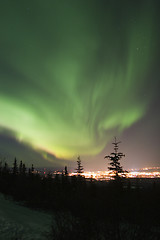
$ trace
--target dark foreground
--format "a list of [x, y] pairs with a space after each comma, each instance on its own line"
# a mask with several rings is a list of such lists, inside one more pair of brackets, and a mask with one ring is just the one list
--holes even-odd
[[118, 240], [127, 239], [132, 240], [147, 239], [160, 239], [160, 183], [159, 179], [152, 179], [148, 180], [144, 179], [134, 179], [130, 180], [126, 179], [108, 182], [96, 182], [91, 179], [89, 181], [81, 177], [75, 177], [61, 176], [57, 175], [54, 179], [49, 175], [47, 177], [43, 178], [37, 174], [15, 174], [8, 172], [1, 171], [0, 176], [0, 191], [5, 194], [11, 196], [17, 201], [23, 201], [29, 208], [40, 209], [47, 211], [52, 212], [54, 216], [54, 221], [51, 227], [51, 231], [46, 235], [46, 239], [65, 240], [73, 239], [80, 240], [84, 239], [89, 240]]

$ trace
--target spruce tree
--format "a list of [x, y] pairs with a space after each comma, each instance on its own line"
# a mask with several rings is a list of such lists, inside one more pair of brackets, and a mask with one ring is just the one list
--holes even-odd
[[26, 173], [26, 167], [24, 163], [22, 166], [22, 174], [25, 175]]
[[84, 169], [82, 165], [81, 164], [81, 160], [79, 155], [78, 157], [77, 160], [78, 158], [77, 162], [77, 166], [76, 171], [78, 176], [79, 174], [79, 176], [84, 172], [83, 169]]
[[4, 166], [2, 172], [3, 170], [3, 174], [8, 174], [9, 172], [9, 168], [7, 163], [5, 162]]
[[65, 176], [68, 176], [68, 173], [67, 166], [65, 166]]
[[34, 171], [34, 167], [32, 163], [31, 170], [32, 174]]
[[122, 167], [120, 163], [121, 158], [126, 156], [123, 153], [119, 152], [118, 153], [119, 143], [120, 143], [122, 142], [117, 142], [116, 137], [115, 138], [115, 142], [111, 143], [114, 145], [114, 152], [113, 152], [109, 155], [105, 156], [106, 159], [107, 157], [110, 161], [110, 167], [107, 168], [115, 173], [115, 179], [119, 178], [120, 177], [119, 174], [120, 173], [124, 172]]
[[13, 174], [16, 175], [18, 174], [18, 170], [17, 159], [15, 158], [13, 166]]
[[19, 174], [22, 174], [23, 164], [21, 159], [19, 167]]

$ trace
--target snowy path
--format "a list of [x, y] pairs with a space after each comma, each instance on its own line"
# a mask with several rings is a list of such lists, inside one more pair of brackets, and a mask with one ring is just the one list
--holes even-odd
[[37, 239], [42, 240], [46, 239], [44, 235], [44, 233], [50, 230], [51, 220], [52, 222], [52, 216], [46, 213], [41, 212], [29, 209], [25, 207], [19, 205], [9, 200], [6, 200], [2, 194], [0, 194], [0, 239], [3, 240], [10, 240], [15, 238], [16, 237], [21, 240], [21, 239], [26, 240]]

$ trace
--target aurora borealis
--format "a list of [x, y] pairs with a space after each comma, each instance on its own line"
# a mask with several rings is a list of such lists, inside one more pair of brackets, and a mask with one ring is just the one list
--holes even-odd
[[[120, 137], [128, 133], [132, 139], [130, 129], [137, 123], [145, 119], [149, 120], [155, 100], [158, 96], [158, 69], [157, 65], [158, 57], [159, 32], [158, 15], [159, 2], [154, 0], [138, 1], [118, 1], [114, 0], [104, 1], [84, 1], [34, 0], [22, 1], [2, 0], [0, 4], [1, 31], [0, 46], [1, 50], [0, 59], [0, 125], [1, 133], [6, 132], [17, 141], [27, 145], [39, 152], [45, 152], [46, 156], [52, 154], [58, 158], [71, 159], [78, 154], [89, 158], [101, 153], [115, 135]], [[136, 136], [133, 141], [137, 141]]]

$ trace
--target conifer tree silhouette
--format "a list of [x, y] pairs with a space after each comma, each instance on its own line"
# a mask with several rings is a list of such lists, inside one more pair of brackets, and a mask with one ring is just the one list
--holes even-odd
[[78, 157], [77, 160], [78, 158], [77, 162], [77, 166], [76, 171], [78, 176], [79, 174], [79, 176], [84, 172], [83, 169], [84, 169], [82, 165], [81, 164], [81, 160], [79, 155]]
[[26, 167], [24, 163], [22, 166], [22, 174], [25, 175], [26, 173]]
[[3, 174], [8, 174], [9, 172], [9, 168], [7, 162], [5, 162], [3, 169]]
[[23, 164], [21, 159], [19, 167], [19, 174], [22, 174]]
[[119, 173], [120, 173], [124, 172], [122, 166], [120, 165], [120, 161], [122, 157], [126, 157], [125, 156], [123, 153], [119, 152], [118, 151], [119, 146], [118, 145], [122, 142], [117, 142], [117, 140], [115, 136], [115, 140], [112, 144], [114, 145], [114, 153], [113, 151], [110, 155], [106, 155], [105, 158], [108, 158], [110, 161], [110, 167], [107, 168], [115, 173], [115, 177], [116, 179], [119, 178]]
[[34, 171], [34, 167], [32, 163], [31, 170], [32, 174]]
[[16, 175], [18, 174], [18, 170], [17, 159], [15, 158], [13, 166], [13, 174]]
[[67, 166], [65, 166], [65, 176], [68, 176], [68, 173]]

